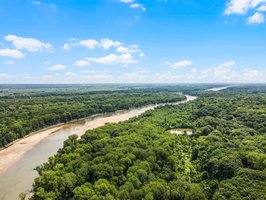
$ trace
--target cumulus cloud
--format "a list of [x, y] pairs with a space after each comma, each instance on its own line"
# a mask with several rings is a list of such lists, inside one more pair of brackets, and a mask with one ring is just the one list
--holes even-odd
[[159, 83], [166, 83], [181, 82], [181, 76], [170, 71], [165, 71], [167, 72], [156, 73], [154, 77], [155, 77], [154, 80]]
[[133, 8], [139, 8], [144, 11], [146, 11], [146, 7], [145, 9], [144, 5], [137, 3], [133, 3], [135, 4], [131, 4], [130, 7]]
[[65, 50], [70, 50], [71, 48], [69, 44], [67, 43], [65, 43], [62, 48]]
[[116, 52], [123, 53], [138, 53], [138, 56], [143, 57], [144, 55], [144, 54], [141, 49], [140, 49], [138, 45], [130, 45], [129, 47], [121, 46], [119, 46], [116, 50]]
[[63, 47], [63, 49], [69, 50], [71, 46], [84, 46], [90, 49], [100, 48], [100, 47], [106, 50], [110, 49], [112, 47], [118, 47], [123, 46], [123, 43], [118, 41], [114, 41], [110, 39], [106, 38], [105, 38], [98, 41], [94, 39], [90, 39], [77, 41], [77, 39], [73, 39], [70, 43], [65, 43]]
[[24, 54], [18, 50], [6, 49], [0, 49], [0, 56], [10, 57], [15, 58], [24, 58], [25, 56], [25, 54]]
[[8, 65], [14, 65], [15, 63], [15, 62], [11, 60], [12, 61], [6, 61], [5, 64]]
[[118, 47], [124, 45], [122, 43], [118, 41], [114, 41], [107, 38], [103, 39], [102, 38], [100, 46], [104, 48], [104, 49], [108, 49], [112, 47]]
[[260, 79], [262, 74], [260, 74], [258, 70], [250, 69], [245, 69], [243, 75], [245, 81], [250, 81], [248, 82], [253, 81], [255, 81]]
[[36, 52], [41, 51], [45, 49], [47, 50], [51, 50], [52, 49], [52, 45], [49, 43], [45, 43], [33, 38], [26, 38], [20, 37], [13, 35], [8, 35], [3, 38], [7, 41], [12, 42], [13, 46], [18, 50], [25, 49], [31, 52]]
[[76, 66], [82, 67], [86, 66], [90, 66], [91, 65], [90, 61], [86, 60], [78, 60], [73, 64]]
[[130, 49], [126, 47], [121, 47], [123, 46], [119, 47], [118, 47], [116, 51], [120, 53], [126, 53], [130, 52]]
[[99, 44], [97, 40], [89, 39], [87, 40], [83, 40], [79, 41], [79, 44], [88, 48], [89, 49], [95, 49]]
[[236, 63], [234, 60], [230, 60], [232, 61], [225, 62], [213, 67], [205, 68], [198, 68], [195, 70], [191, 70], [184, 76], [186, 80], [182, 79], [182, 82], [189, 81], [187, 82], [202, 83], [210, 82], [213, 83], [245, 83], [243, 82], [250, 83], [265, 83], [265, 81], [266, 71], [262, 70], [241, 67], [237, 67]]
[[110, 49], [112, 47], [116, 47], [116, 52], [118, 53], [112, 53], [108, 55], [101, 57], [96, 58], [94, 57], [89, 57], [79, 60], [78, 60], [73, 64], [76, 66], [88, 66], [92, 64], [93, 63], [98, 63], [106, 65], [119, 64], [127, 65], [137, 63], [138, 61], [133, 58], [133, 54], [143, 58], [144, 54], [138, 45], [133, 44], [135, 45], [124, 46], [121, 42], [108, 39], [102, 39], [98, 44], [99, 47], [101, 47], [106, 50]]
[[248, 19], [247, 23], [250, 24], [261, 24], [265, 22], [265, 18], [263, 14], [258, 12], [255, 13], [255, 14], [248, 18]]
[[266, 4], [261, 6], [256, 10], [263, 12], [265, 12], [266, 10]]
[[66, 71], [65, 76], [70, 77], [74, 77], [78, 76], [78, 74], [73, 72], [67, 72]]
[[255, 13], [247, 19], [247, 24], [261, 24], [265, 22], [264, 15], [264, 14], [260, 13], [266, 11], [266, 0], [229, 0], [226, 5], [226, 8], [224, 12], [227, 15], [237, 14], [238, 15], [244, 15], [248, 13], [252, 10], [254, 12], [255, 10]]
[[83, 74], [94, 74], [98, 72], [99, 71], [91, 70], [81, 70], [80, 73]]
[[106, 65], [118, 64], [122, 64], [127, 65], [136, 63], [139, 61], [134, 60], [132, 55], [130, 53], [126, 53], [124, 54], [118, 55], [114, 54], [110, 54], [106, 56], [97, 58], [87, 58], [87, 60], [91, 62], [98, 63]]
[[133, 0], [120, 0], [120, 2], [125, 3], [133, 3], [135, 1]]
[[165, 62], [165, 64], [169, 65], [174, 69], [179, 69], [187, 67], [193, 64], [193, 62], [189, 60], [182, 60], [184, 61], [180, 61], [173, 63], [172, 63], [168, 61]]
[[193, 68], [192, 70], [191, 68], [191, 73], [197, 73], [199, 71], [195, 68]]
[[145, 81], [147, 72], [148, 71], [143, 68], [137, 68], [137, 69], [131, 72], [127, 72], [123, 73], [119, 79], [124, 80], [124, 82], [128, 82], [130, 83], [137, 82], [141, 82]]
[[12, 76], [8, 74], [0, 73], [0, 78], [3, 79], [11, 78]]
[[237, 63], [234, 61], [229, 61], [225, 63], [223, 63], [214, 68], [214, 74], [217, 78], [226, 79], [224, 80], [228, 79], [230, 79], [236, 74], [231, 70], [231, 66], [232, 67]]
[[90, 63], [97, 63], [105, 65], [121, 64], [126, 65], [137, 63], [138, 61], [133, 59], [133, 57], [130, 53], [127, 53], [119, 55], [113, 54], [109, 54], [109, 55], [97, 58], [93, 57], [89, 57], [82, 60], [78, 60], [73, 64], [76, 66], [88, 66], [92, 64]]
[[143, 52], [139, 53], [138, 57], [139, 56], [140, 57], [144, 57], [145, 55]]
[[37, 7], [38, 7], [46, 14], [51, 13], [55, 13], [57, 11], [57, 7], [56, 4], [52, 3], [44, 3], [40, 1], [34, 0], [32, 2], [32, 4]]
[[81, 45], [86, 47], [90, 49], [94, 49], [99, 45], [98, 41], [97, 41], [93, 39], [89, 39], [87, 40], [82, 40], [78, 43]]
[[238, 14], [246, 14], [249, 10], [254, 9], [261, 5], [266, 3], [266, 0], [229, 0], [226, 5], [225, 15]]
[[143, 11], [146, 11], [146, 9], [143, 4], [137, 3], [136, 4], [135, 0], [120, 0], [119, 2], [123, 3], [130, 4], [130, 8], [137, 9], [135, 8], [139, 8]]
[[56, 71], [63, 70], [67, 67], [66, 66], [61, 64], [56, 64], [58, 65], [54, 65], [49, 68], [49, 70]]

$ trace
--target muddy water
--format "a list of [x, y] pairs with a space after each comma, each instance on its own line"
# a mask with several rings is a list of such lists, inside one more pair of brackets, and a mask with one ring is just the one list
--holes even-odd
[[[39, 142], [30, 148], [28, 147], [33, 144], [29, 142], [20, 143], [20, 145], [24, 145], [26, 147], [20, 146], [19, 151], [25, 151], [21, 157], [17, 158], [18, 160], [13, 161], [6, 171], [0, 174], [0, 200], [13, 200], [18, 199], [18, 195], [22, 192], [30, 189], [33, 181], [37, 174], [33, 169], [37, 166], [47, 161], [50, 156], [55, 154], [63, 145], [63, 142], [71, 135], [75, 134], [80, 136], [85, 133], [86, 130], [96, 128], [102, 126], [106, 123], [113, 123], [126, 120], [132, 117], [137, 116], [148, 110], [155, 108], [155, 107], [159, 105], [153, 105], [147, 106], [141, 108], [124, 111], [119, 111], [111, 113], [95, 115], [78, 121], [66, 124], [62, 126], [56, 131], [51, 134], [47, 134], [47, 136], [40, 138]], [[179, 103], [184, 103], [196, 99], [196, 97], [191, 96], [187, 96], [187, 100]], [[32, 136], [28, 137], [26, 141], [30, 141], [31, 137], [36, 137], [36, 134]], [[2, 156], [2, 160], [8, 157], [8, 153]], [[37, 136], [43, 133], [39, 132]], [[7, 159], [6, 162], [10, 162]], [[0, 158], [1, 160], [1, 153]]]

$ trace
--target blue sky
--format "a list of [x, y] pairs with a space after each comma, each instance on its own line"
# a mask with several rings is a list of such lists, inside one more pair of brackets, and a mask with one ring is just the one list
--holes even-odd
[[266, 83], [266, 28], [265, 24], [266, 0], [97, 0], [59, 0], [55, 1], [43, 0], [2, 0], [0, 10], [0, 83], [199, 83], [203, 82], [220, 83], [243, 83]]

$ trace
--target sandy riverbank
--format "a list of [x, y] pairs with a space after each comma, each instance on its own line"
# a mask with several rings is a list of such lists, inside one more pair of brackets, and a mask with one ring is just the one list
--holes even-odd
[[[68, 125], [69, 124], [62, 124], [64, 125], [59, 125], [55, 127], [54, 126], [52, 127], [41, 130], [35, 133], [30, 134], [30, 136], [26, 137], [15, 142], [10, 146], [0, 151], [0, 175], [4, 173], [8, 168], [15, 164], [18, 160], [22, 158], [24, 154], [36, 146], [37, 144], [50, 135], [54, 133]], [[102, 126], [107, 123], [113, 123], [117, 122], [124, 121], [130, 118], [138, 115], [146, 111], [147, 110], [151, 109], [155, 106], [147, 106], [147, 107], [131, 110], [126, 113], [122, 114], [115, 114], [109, 117], [97, 118], [93, 120], [88, 122], [80, 128], [74, 133], [79, 136], [80, 136], [84, 134], [87, 130], [96, 128]]]
[[17, 161], [21, 158], [22, 158], [25, 153], [30, 150], [42, 140], [51, 134], [57, 131], [63, 127], [63, 124], [58, 126], [44, 129], [37, 132], [15, 142], [10, 146], [0, 151], [0, 174], [2, 174], [3, 173]]
[[[50, 127], [31, 134], [29, 136], [19, 140], [15, 142], [10, 146], [0, 151], [0, 175], [7, 171], [14, 164], [23, 157], [24, 154], [32, 149], [39, 143], [47, 137], [52, 134], [67, 126], [71, 125], [71, 122], [66, 124], [60, 125]], [[130, 118], [137, 116], [143, 113], [148, 110], [153, 109], [157, 105], [148, 106], [127, 111], [124, 113], [119, 113], [119, 112], [107, 117], [101, 117], [93, 119], [88, 121], [77, 130], [74, 134], [80, 136], [84, 134], [87, 130], [96, 128], [102, 126], [107, 123], [115, 123], [127, 120]], [[194, 100], [197, 97], [187, 96], [187, 100], [185, 102]], [[179, 103], [184, 103], [183, 101]]]

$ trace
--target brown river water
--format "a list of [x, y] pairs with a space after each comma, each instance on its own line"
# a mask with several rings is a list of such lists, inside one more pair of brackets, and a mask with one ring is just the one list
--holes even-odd
[[[16, 142], [11, 146], [1, 151], [0, 152], [0, 200], [14, 200], [18, 199], [18, 195], [22, 192], [30, 190], [34, 179], [37, 175], [37, 171], [32, 170], [37, 166], [47, 161], [49, 157], [53, 155], [63, 146], [63, 142], [71, 135], [75, 134], [80, 136], [84, 134], [86, 130], [96, 128], [102, 126], [106, 123], [114, 123], [127, 120], [130, 118], [137, 116], [145, 112], [158, 106], [158, 105], [145, 106], [145, 107], [122, 111], [119, 111], [111, 113], [98, 114], [90, 117], [73, 122], [39, 131], [39, 132]], [[174, 103], [173, 104], [185, 103], [196, 99], [196, 97], [190, 96], [187, 95], [187, 100], [182, 102]]]

